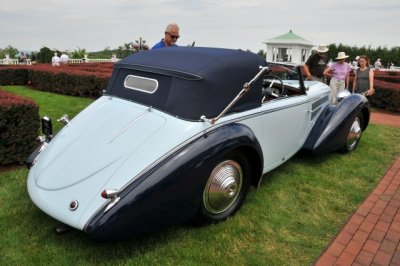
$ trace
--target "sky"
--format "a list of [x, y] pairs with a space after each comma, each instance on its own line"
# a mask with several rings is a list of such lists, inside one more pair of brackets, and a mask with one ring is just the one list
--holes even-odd
[[316, 45], [338, 43], [352, 46], [391, 47], [400, 46], [400, 0], [336, 0], [332, 1], [290, 0], [271, 1], [251, 0], [163, 0], [134, 1], [122, 0], [32, 0], [0, 0], [0, 48], [3, 49], [9, 45], [20, 50], [37, 51], [44, 46], [52, 49], [73, 51], [79, 49], [85, 49], [90, 52], [101, 51], [107, 47], [115, 49], [122, 45], [143, 38], [151, 47], [163, 37], [166, 25], [172, 22], [179, 24], [181, 37], [176, 44], [186, 46], [195, 41], [195, 46], [216, 47], [249, 50], [256, 52], [267, 49], [263, 42], [291, 31]]

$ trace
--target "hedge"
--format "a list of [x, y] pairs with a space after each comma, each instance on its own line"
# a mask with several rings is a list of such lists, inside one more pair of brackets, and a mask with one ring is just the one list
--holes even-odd
[[95, 98], [101, 96], [103, 92], [106, 88], [113, 69], [113, 64], [107, 63], [89, 63], [85, 64], [75, 64], [65, 65], [58, 67], [53, 67], [48, 64], [41, 64], [30, 66], [14, 66], [0, 67], [0, 85], [30, 85], [39, 90], [74, 96], [91, 97]]
[[17, 163], [23, 163], [26, 159], [36, 147], [36, 138], [38, 134], [38, 130], [40, 125], [39, 111], [39, 107], [34, 101], [2, 91], [0, 89], [0, 165], [5, 165]]
[[10, 68], [0, 68], [0, 85], [23, 85], [27, 84], [28, 78], [28, 73], [26, 69]]
[[91, 75], [80, 75], [68, 73], [53, 73], [44, 71], [28, 70], [28, 79], [26, 83], [31, 85], [40, 90], [45, 91], [52, 92], [60, 94], [76, 96], [87, 97], [92, 97], [96, 98], [102, 95], [103, 91], [107, 86], [109, 78], [104, 78], [98, 77]]
[[375, 79], [382, 81], [398, 84], [400, 83], [400, 71], [384, 71], [376, 70], [375, 69], [374, 74]]
[[389, 111], [396, 112], [400, 112], [400, 83], [395, 83], [387, 82], [375, 79], [374, 82], [375, 94], [371, 97], [369, 99], [372, 105], [379, 108], [383, 108]]
[[[374, 85], [375, 93], [373, 96], [369, 96], [368, 98], [372, 106], [394, 112], [400, 112], [400, 72], [391, 72], [374, 70]], [[352, 88], [354, 78], [354, 74], [352, 72], [350, 75], [350, 81], [349, 88]]]
[[[112, 72], [114, 63], [85, 63], [83, 64], [75, 64], [63, 65], [59, 67], [53, 67], [48, 64], [41, 64], [29, 66], [8, 66], [6, 67], [0, 66], [0, 85], [18, 85], [29, 84], [40, 90], [68, 95], [97, 98], [102, 95], [103, 91], [107, 88], [108, 82]], [[371, 104], [379, 108], [383, 108], [391, 111], [400, 112], [400, 102], [399, 98], [400, 88], [400, 72], [392, 71], [383, 71], [375, 70], [375, 76], [374, 85], [376, 92], [370, 99]], [[353, 74], [351, 74], [350, 89], [352, 86]]]

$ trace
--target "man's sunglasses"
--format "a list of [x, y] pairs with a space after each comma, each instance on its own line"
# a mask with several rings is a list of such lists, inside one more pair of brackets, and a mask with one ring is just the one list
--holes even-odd
[[172, 34], [168, 32], [164, 32], [169, 35], [171, 35], [169, 36], [173, 39], [177, 39], [181, 36], [179, 35], [172, 35]]

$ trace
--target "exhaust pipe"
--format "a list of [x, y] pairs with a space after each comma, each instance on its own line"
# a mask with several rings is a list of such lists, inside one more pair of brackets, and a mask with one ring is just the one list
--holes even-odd
[[56, 235], [61, 235], [66, 233], [70, 231], [72, 228], [64, 224], [59, 224], [61, 225], [56, 226], [55, 231]]

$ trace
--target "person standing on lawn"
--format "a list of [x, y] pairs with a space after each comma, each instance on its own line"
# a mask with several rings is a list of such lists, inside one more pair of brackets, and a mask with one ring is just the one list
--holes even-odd
[[331, 77], [330, 83], [331, 91], [332, 91], [331, 102], [333, 104], [337, 104], [337, 93], [341, 90], [348, 88], [349, 84], [349, 75], [351, 70], [351, 66], [346, 61], [345, 63], [345, 59], [349, 57], [344, 53], [346, 52], [339, 52], [337, 57], [336, 59], [337, 61], [327, 68], [323, 73], [326, 76]]
[[366, 55], [361, 55], [360, 57], [359, 55], [358, 63], [359, 67], [355, 72], [355, 79], [354, 77], [352, 92], [362, 94], [366, 96], [370, 96], [374, 94], [373, 84], [374, 76], [374, 71], [370, 68], [370, 64], [369, 59]]
[[328, 60], [326, 52], [327, 53], [329, 49], [329, 48], [323, 45], [319, 45], [316, 49], [316, 53], [310, 56], [307, 60], [303, 68], [304, 72], [306, 76], [307, 80], [316, 80], [322, 82], [324, 82], [324, 77], [323, 73], [324, 71], [327, 67]]

